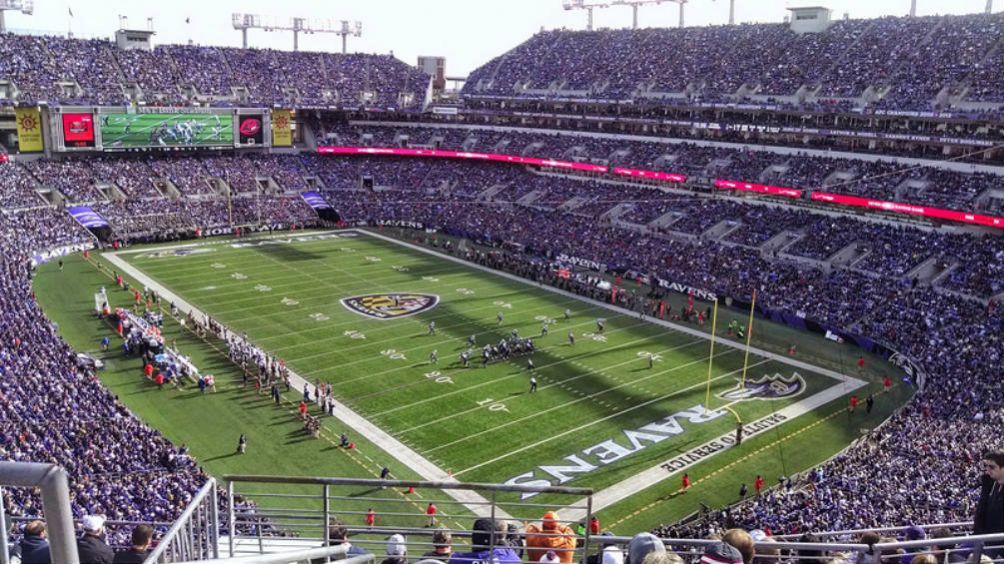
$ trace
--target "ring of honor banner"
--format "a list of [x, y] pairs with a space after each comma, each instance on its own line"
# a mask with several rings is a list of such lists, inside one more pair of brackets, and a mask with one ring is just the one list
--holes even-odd
[[287, 109], [276, 109], [272, 111], [271, 121], [272, 133], [272, 146], [292, 146], [292, 111]]
[[39, 152], [44, 150], [43, 138], [42, 134], [40, 113], [39, 108], [29, 107], [27, 108], [15, 108], [16, 127], [20, 151], [25, 152]]

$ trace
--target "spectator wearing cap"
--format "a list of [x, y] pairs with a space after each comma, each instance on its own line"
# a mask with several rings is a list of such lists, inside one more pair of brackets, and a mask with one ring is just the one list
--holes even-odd
[[100, 515], [87, 515], [82, 521], [84, 533], [77, 543], [77, 548], [80, 564], [112, 564], [114, 560], [114, 552], [104, 539], [104, 529], [105, 517]]
[[726, 531], [722, 536], [722, 541], [730, 545], [738, 550], [742, 556], [744, 564], [751, 564], [755, 554], [754, 541], [750, 533], [742, 529], [734, 528]]
[[700, 564], [743, 564], [743, 555], [738, 549], [728, 543], [719, 541], [706, 546], [705, 550], [700, 560]]
[[[911, 525], [906, 528], [904, 532], [904, 538], [908, 541], [921, 540], [926, 539], [927, 535], [924, 529], [915, 525]], [[901, 559], [901, 564], [911, 564], [912, 559], [919, 553], [912, 553], [908, 550], [906, 550]]]
[[561, 523], [557, 512], [549, 511], [544, 514], [540, 524], [532, 523], [526, 526], [526, 543], [530, 562], [540, 562], [548, 550], [553, 550], [563, 564], [571, 564], [574, 559], [574, 551], [577, 545], [575, 535], [571, 528]]
[[624, 553], [618, 546], [610, 545], [603, 548], [601, 564], [624, 564]]
[[447, 564], [473, 564], [477, 562], [483, 562], [490, 561], [494, 564], [520, 564], [521, 560], [512, 548], [506, 545], [504, 525], [499, 521], [488, 518], [479, 518], [474, 523], [471, 536], [472, 548], [470, 552], [454, 552]]
[[408, 564], [406, 540], [403, 535], [397, 534], [393, 534], [387, 539], [386, 550], [386, 557], [381, 564]]
[[154, 531], [151, 526], [144, 524], [140, 524], [133, 529], [131, 539], [131, 546], [128, 550], [117, 552], [114, 557], [113, 564], [142, 564], [147, 558], [150, 545], [152, 541]]
[[449, 561], [452, 551], [452, 534], [449, 530], [439, 529], [432, 533], [432, 540], [433, 550], [422, 555], [423, 559], [437, 560], [444, 563]]
[[46, 539], [46, 532], [45, 523], [39, 520], [35, 520], [26, 524], [23, 530], [24, 535], [20, 543], [21, 561], [22, 564], [50, 564], [51, 560], [49, 544]]
[[626, 564], [642, 564], [648, 555], [653, 553], [658, 554], [665, 553], [666, 549], [662, 540], [650, 533], [645, 532], [637, 534], [630, 542], [628, 548], [628, 558]]

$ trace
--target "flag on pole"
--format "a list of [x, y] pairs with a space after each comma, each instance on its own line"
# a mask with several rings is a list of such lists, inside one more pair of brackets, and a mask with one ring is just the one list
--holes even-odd
[[186, 17], [185, 23], [188, 24], [190, 24], [190, 17]]
[[68, 11], [69, 15], [71, 18], [75, 16], [74, 15], [71, 8], [68, 7]]

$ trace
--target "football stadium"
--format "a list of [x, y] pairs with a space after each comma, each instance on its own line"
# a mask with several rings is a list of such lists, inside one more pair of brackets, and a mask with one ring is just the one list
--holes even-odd
[[[989, 0], [943, 5], [905, 0], [804, 5], [686, 0], [514, 0], [508, 9], [460, 1], [290, 4], [286, 15], [257, 15], [258, 2], [222, 2], [193, 17], [187, 0], [149, 14], [125, 2], [0, 0], [0, 532], [0, 564], [183, 562], [450, 564], [935, 564], [1004, 562], [1004, 17]], [[122, 10], [117, 29], [97, 15]]]

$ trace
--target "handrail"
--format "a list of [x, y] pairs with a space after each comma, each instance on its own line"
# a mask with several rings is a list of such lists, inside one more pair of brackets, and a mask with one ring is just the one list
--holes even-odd
[[[269, 554], [253, 555], [244, 557], [224, 558], [192, 561], [182, 564], [220, 564], [224, 563], [231, 564], [283, 564], [292, 562], [316, 560], [342, 556], [346, 556], [349, 547], [345, 545], [335, 545], [331, 546], [315, 548], [291, 552], [282, 552]], [[339, 564], [371, 564], [374, 558], [373, 554], [366, 554], [338, 560]]]
[[[880, 533], [885, 532], [902, 531], [906, 526], [894, 526], [890, 527], [882, 527], [863, 529], [852, 529], [818, 532], [813, 532], [818, 537], [828, 537], [848, 535], [857, 535], [869, 532], [873, 532]], [[965, 527], [971, 529], [973, 525], [972, 521], [961, 522], [941, 523], [923, 525], [915, 525], [923, 530], [931, 530], [941, 528], [951, 529]], [[801, 533], [797, 534], [777, 534], [772, 536], [776, 539], [797, 538], [801, 536]]]
[[67, 472], [62, 468], [54, 464], [19, 462], [0, 462], [0, 485], [10, 485], [24, 487], [41, 487], [43, 510], [46, 517], [51, 557], [52, 561], [67, 564], [75, 564], [79, 562], [74, 531], [74, 526], [70, 503]]
[[[146, 558], [145, 563], [155, 563], [160, 559], [171, 545], [171, 541], [178, 535], [186, 523], [190, 521], [196, 510], [208, 496], [212, 495], [215, 502], [216, 480], [210, 477], [193, 498], [187, 507], [163, 536], [155, 549]], [[211, 539], [210, 543], [212, 547], [214, 557], [218, 557], [218, 544], [217, 539]], [[211, 526], [216, 530], [214, 522]]]

